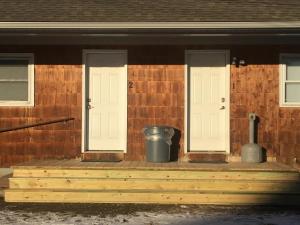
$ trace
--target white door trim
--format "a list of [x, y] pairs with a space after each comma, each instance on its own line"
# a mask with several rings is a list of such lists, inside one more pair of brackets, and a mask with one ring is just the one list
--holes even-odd
[[[126, 59], [125, 69], [126, 73], [125, 74], [126, 78], [125, 79], [126, 81], [128, 80], [127, 69], [127, 50], [114, 50], [94, 49], [83, 49], [82, 54], [82, 135], [81, 148], [81, 152], [83, 153], [87, 151], [87, 129], [86, 129], [88, 121], [86, 119], [86, 112], [87, 114], [86, 107], [86, 103], [87, 103], [86, 99], [87, 93], [86, 94], [87, 89], [87, 85], [89, 85], [87, 82], [86, 75], [87, 77], [86, 68], [86, 59], [88, 54], [95, 53], [119, 53], [126, 54]], [[128, 102], [127, 93], [128, 91], [127, 86], [127, 82], [126, 82], [125, 83], [126, 87], [124, 87], [124, 90], [126, 90], [126, 93], [124, 93], [126, 100], [124, 111], [126, 113], [125, 128], [125, 134], [124, 147], [124, 151], [122, 152], [126, 153], [127, 149], [127, 108]]]
[[184, 87], [185, 91], [184, 102], [184, 154], [185, 153], [189, 152], [188, 145], [188, 133], [187, 135], [188, 127], [188, 93], [189, 89], [188, 84], [188, 67], [187, 56], [188, 54], [197, 53], [216, 53], [220, 52], [225, 53], [226, 61], [226, 76], [225, 80], [226, 84], [225, 83], [226, 89], [226, 99], [229, 99], [225, 102], [226, 116], [226, 120], [225, 124], [226, 130], [226, 146], [225, 153], [230, 153], [230, 51], [228, 50], [186, 50], [185, 53], [185, 75], [184, 73], [185, 78], [185, 82]]

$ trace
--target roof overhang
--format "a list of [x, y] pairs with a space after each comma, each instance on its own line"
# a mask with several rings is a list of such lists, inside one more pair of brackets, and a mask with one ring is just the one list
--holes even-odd
[[256, 44], [300, 44], [300, 21], [298, 22], [202, 22], [163, 22], [155, 23], [135, 22], [129, 23], [125, 22], [115, 23], [60, 22], [0, 22], [0, 45], [11, 44], [99, 44], [165, 44]]
[[300, 28], [300, 21], [292, 21], [290, 22], [105, 22], [107, 23], [101, 22], [0, 22], [0, 29], [285, 29]]

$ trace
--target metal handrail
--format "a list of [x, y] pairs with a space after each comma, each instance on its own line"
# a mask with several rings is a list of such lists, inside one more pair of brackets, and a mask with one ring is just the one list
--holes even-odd
[[55, 123], [64, 122], [70, 121], [76, 119], [72, 117], [69, 118], [65, 118], [54, 120], [49, 121], [41, 122], [30, 124], [19, 126], [8, 128], [6, 128], [0, 129], [0, 133], [5, 132], [17, 130], [22, 129], [34, 127], [39, 126], [51, 124]]

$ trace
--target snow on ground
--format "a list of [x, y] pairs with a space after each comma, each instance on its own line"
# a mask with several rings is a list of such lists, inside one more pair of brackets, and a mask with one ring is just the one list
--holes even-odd
[[73, 224], [84, 225], [154, 225], [164, 225], [168, 224], [177, 225], [300, 225], [300, 213], [299, 209], [291, 208], [288, 209], [264, 207], [233, 207], [211, 206], [181, 206], [139, 205], [97, 204], [8, 204], [0, 201], [0, 225], [14, 224], [19, 225], [44, 225], [48, 224], [63, 225], [69, 225]]

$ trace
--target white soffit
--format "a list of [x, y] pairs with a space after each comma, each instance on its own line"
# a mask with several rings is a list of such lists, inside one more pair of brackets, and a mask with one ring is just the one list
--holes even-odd
[[300, 21], [294, 22], [110, 22], [106, 23], [96, 22], [0, 22], [0, 29], [277, 29], [284, 28], [282, 29], [295, 28], [300, 28]]

